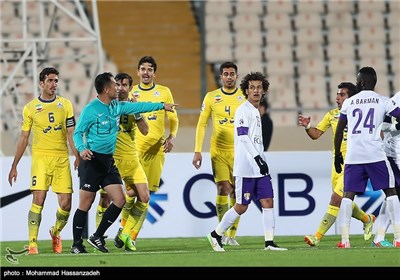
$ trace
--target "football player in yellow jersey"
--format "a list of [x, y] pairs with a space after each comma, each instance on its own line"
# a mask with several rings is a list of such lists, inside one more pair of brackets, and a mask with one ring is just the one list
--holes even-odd
[[[217, 188], [216, 209], [218, 221], [220, 221], [229, 208], [235, 204], [234, 181], [233, 177], [234, 149], [234, 117], [236, 109], [246, 100], [241, 90], [235, 86], [238, 76], [238, 72], [237, 65], [231, 62], [223, 62], [220, 67], [220, 78], [222, 82], [222, 87], [207, 93], [204, 98], [196, 130], [195, 151], [192, 163], [197, 170], [202, 166], [202, 156], [201, 152], [208, 121], [211, 115], [213, 126], [210, 147], [210, 154], [214, 178]], [[239, 221], [239, 217], [226, 233], [222, 240], [224, 244], [238, 246], [239, 244], [236, 240], [236, 233]]]
[[50, 230], [52, 245], [54, 253], [62, 253], [62, 246], [60, 233], [67, 223], [71, 209], [71, 201], [73, 191], [67, 140], [75, 157], [74, 166], [76, 171], [79, 164], [80, 158], [73, 141], [73, 134], [75, 127], [75, 119], [72, 104], [68, 99], [56, 95], [59, 78], [59, 71], [51, 66], [43, 69], [39, 75], [40, 96], [26, 104], [23, 109], [23, 119], [20, 138], [17, 144], [17, 149], [8, 178], [9, 184], [15, 183], [18, 176], [17, 166], [26, 149], [31, 131], [33, 132], [32, 147], [31, 184], [30, 189], [33, 195], [31, 208], [28, 214], [29, 248], [29, 254], [38, 254], [37, 238], [42, 216], [42, 212], [48, 191], [51, 185], [53, 192], [57, 194], [59, 206], [56, 213], [56, 223]]
[[[315, 127], [311, 127], [310, 118], [299, 115], [298, 120], [298, 125], [305, 127], [305, 131], [311, 139], [315, 140], [321, 137], [330, 126], [332, 129], [332, 140], [333, 154], [334, 156], [334, 145], [333, 141], [337, 126], [341, 107], [345, 99], [346, 99], [357, 93], [357, 89], [355, 85], [349, 82], [343, 82], [338, 85], [336, 97], [337, 108], [331, 110], [326, 114], [321, 122]], [[308, 235], [304, 237], [306, 243], [311, 246], [317, 246], [322, 238], [334, 223], [338, 215], [341, 202], [343, 195], [344, 182], [343, 179], [343, 173], [336, 173], [333, 162], [333, 156], [332, 163], [331, 179], [332, 185], [332, 193], [328, 208], [321, 222], [319, 227], [314, 235]], [[352, 217], [356, 218], [364, 223], [364, 239], [369, 240], [372, 235], [372, 230], [373, 224], [376, 218], [371, 214], [367, 214], [353, 202], [353, 210]], [[341, 148], [342, 155], [345, 157], [347, 146], [347, 132], [345, 132]]]
[[[142, 114], [149, 126], [149, 131], [147, 135], [140, 134], [136, 134], [136, 145], [139, 156], [140, 162], [144, 170], [147, 177], [150, 194], [158, 191], [160, 185], [161, 175], [165, 160], [165, 153], [171, 152], [173, 145], [173, 141], [177, 135], [179, 124], [178, 116], [175, 109], [174, 112], [156, 111]], [[157, 64], [154, 58], [150, 56], [144, 56], [138, 61], [137, 74], [140, 80], [140, 84], [134, 86], [130, 92], [130, 98], [135, 98], [139, 102], [161, 102], [174, 104], [173, 96], [169, 88], [155, 83], [154, 81], [156, 76]], [[131, 232], [131, 239], [135, 241], [147, 214], [147, 209], [143, 214], [140, 220], [136, 223]], [[169, 134], [166, 138], [165, 132], [165, 119], [168, 118], [169, 128]]]
[[[131, 229], [141, 217], [143, 213], [147, 210], [150, 196], [147, 181], [146, 175], [139, 161], [138, 155], [135, 142], [137, 128], [145, 136], [148, 132], [149, 127], [147, 123], [143, 118], [141, 114], [136, 115], [123, 115], [120, 119], [120, 123], [114, 156], [115, 163], [125, 184], [126, 192], [126, 202], [121, 213], [121, 222], [119, 231], [114, 240], [115, 247], [121, 248], [125, 245], [126, 251], [136, 251], [135, 243], [131, 241], [130, 236]], [[119, 101], [134, 102], [137, 100], [129, 100], [129, 91], [132, 89], [133, 83], [132, 77], [126, 73], [120, 73], [115, 76]], [[96, 218], [96, 225], [100, 223], [102, 215], [109, 205], [110, 201], [107, 195], [107, 192], [101, 189], [100, 192], [100, 198]]]

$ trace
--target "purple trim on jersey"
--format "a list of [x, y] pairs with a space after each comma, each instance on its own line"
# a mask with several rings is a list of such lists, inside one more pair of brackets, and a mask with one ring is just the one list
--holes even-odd
[[248, 135], [249, 128], [247, 127], [238, 127], [237, 130], [237, 135], [239, 136], [244, 135]]
[[344, 171], [344, 191], [347, 192], [363, 193], [366, 189], [368, 179], [370, 179], [371, 184], [374, 191], [387, 189], [395, 186], [390, 186], [390, 181], [394, 182], [394, 178], [390, 178], [390, 173], [388, 169], [387, 161], [381, 161], [377, 162], [364, 164], [346, 164]]
[[[237, 177], [234, 179], [238, 180], [242, 180], [242, 186], [241, 191], [242, 189], [241, 195], [240, 193], [242, 205], [249, 205], [252, 200], [257, 201], [261, 199], [270, 198], [274, 198], [273, 188], [271, 181], [271, 175], [267, 175], [262, 177], [257, 178]], [[235, 194], [238, 195], [238, 193]]]
[[347, 120], [347, 115], [345, 114], [340, 113], [339, 119]]
[[388, 114], [390, 114], [390, 115], [396, 118], [400, 118], [400, 108], [398, 107], [396, 108]]
[[395, 158], [389, 157], [388, 156], [388, 160], [393, 171], [395, 179], [396, 185], [396, 187], [399, 187], [400, 185], [400, 172], [399, 168], [394, 159]]

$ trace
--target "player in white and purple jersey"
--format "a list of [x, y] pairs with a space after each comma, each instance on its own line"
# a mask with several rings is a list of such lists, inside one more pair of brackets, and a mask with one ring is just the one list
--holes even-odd
[[[393, 171], [395, 178], [395, 183], [397, 195], [400, 197], [400, 126], [400, 120], [390, 116], [386, 116], [382, 128], [384, 145], [384, 149], [389, 162]], [[381, 206], [379, 213], [379, 218], [376, 224], [376, 233], [374, 239], [372, 243], [372, 247], [400, 247], [400, 241], [393, 240], [393, 242], [390, 242], [384, 238], [391, 221], [388, 213], [386, 200], [384, 200]], [[398, 104], [400, 104], [400, 90], [391, 98]]]
[[234, 159], [233, 174], [235, 178], [235, 187], [236, 201], [235, 205], [226, 212], [214, 231], [210, 232], [207, 237], [214, 251], [225, 251], [221, 241], [222, 236], [235, 221], [238, 218], [245, 213], [251, 200], [260, 201], [262, 208], [263, 225], [264, 229], [265, 250], [269, 250], [282, 251], [288, 249], [277, 246], [274, 241], [274, 231], [275, 225], [273, 206], [273, 201], [274, 195], [268, 166], [265, 161], [262, 135], [261, 118], [258, 108], [261, 97], [268, 91], [269, 83], [261, 72], [252, 73], [246, 75], [242, 81], [240, 87], [247, 100], [238, 107], [235, 113], [234, 120]]
[[377, 76], [375, 70], [371, 67], [362, 67], [357, 74], [357, 88], [359, 93], [345, 100], [342, 106], [341, 113], [335, 136], [335, 169], [339, 174], [342, 170], [343, 158], [340, 152], [340, 148], [343, 137], [343, 132], [347, 124], [347, 151], [344, 170], [344, 194], [339, 213], [339, 220], [342, 238], [338, 245], [339, 248], [350, 248], [349, 233], [352, 210], [352, 203], [356, 194], [365, 192], [367, 181], [369, 178], [374, 191], [383, 190], [386, 196], [387, 208], [390, 219], [393, 224], [395, 240], [400, 240], [400, 203], [395, 190], [395, 179], [391, 168], [383, 147], [383, 141], [380, 135], [385, 115], [388, 114], [396, 118], [400, 118], [400, 109], [394, 100], [378, 94], [374, 90], [377, 80]]

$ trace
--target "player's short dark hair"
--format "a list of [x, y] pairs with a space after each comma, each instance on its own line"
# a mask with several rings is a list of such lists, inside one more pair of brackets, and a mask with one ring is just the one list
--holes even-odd
[[117, 81], [125, 79], [127, 79], [129, 83], [129, 87], [131, 87], [133, 83], [133, 79], [132, 78], [129, 74], [125, 73], [119, 73], [115, 76], [115, 80]]
[[47, 67], [45, 68], [40, 72], [39, 77], [39, 81], [45, 81], [46, 77], [50, 74], [54, 74], [59, 75], [59, 71], [56, 68], [52, 67]]
[[220, 65], [220, 72], [221, 76], [223, 73], [223, 69], [228, 68], [234, 68], [236, 73], [238, 73], [238, 68], [236, 64], [232, 62], [228, 62], [230, 61], [226, 62], [225, 62]]
[[357, 79], [357, 84], [361, 84], [361, 80], [362, 81], [364, 82], [363, 89], [368, 90], [374, 90], [375, 87], [377, 82], [377, 74], [374, 68], [369, 66], [364, 66], [366, 67], [362, 67], [358, 72]]
[[95, 80], [95, 84], [96, 92], [99, 94], [103, 92], [105, 88], [111, 84], [111, 78], [115, 77], [109, 72], [105, 72], [96, 76]]
[[155, 60], [152, 56], [145, 56], [143, 57], [139, 60], [137, 69], [139, 70], [141, 65], [145, 63], [150, 63], [153, 68], [155, 73], [157, 69], [157, 64]]
[[240, 86], [241, 90], [247, 99], [248, 95], [245, 90], [249, 88], [249, 81], [262, 81], [262, 85], [264, 93], [267, 92], [270, 84], [269, 82], [264, 75], [260, 72], [252, 72], [248, 74], [242, 79]]
[[357, 93], [357, 89], [356, 85], [350, 82], [342, 82], [338, 85], [338, 89], [347, 89], [348, 91], [348, 97], [350, 97], [356, 94]]

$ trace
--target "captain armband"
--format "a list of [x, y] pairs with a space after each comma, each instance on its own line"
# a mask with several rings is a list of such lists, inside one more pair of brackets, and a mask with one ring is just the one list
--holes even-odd
[[66, 119], [66, 125], [67, 129], [69, 127], [73, 127], [77, 124], [76, 123], [74, 115], [73, 117], [69, 118]]

